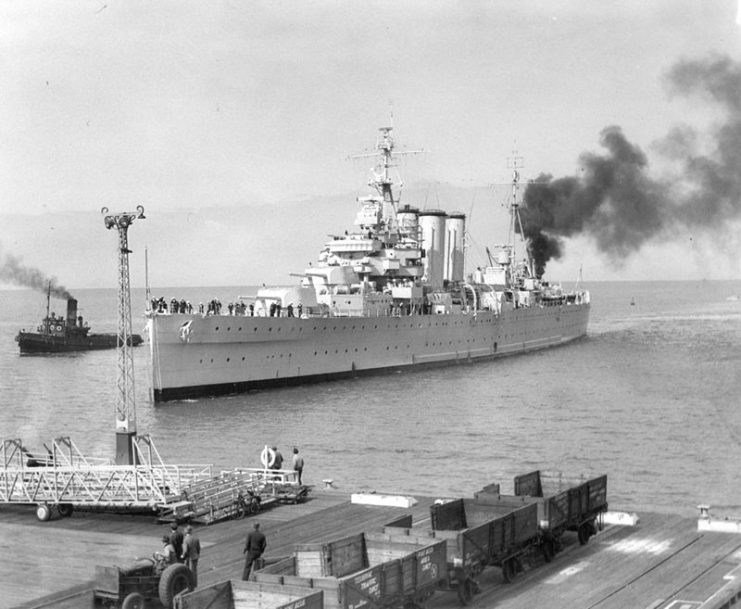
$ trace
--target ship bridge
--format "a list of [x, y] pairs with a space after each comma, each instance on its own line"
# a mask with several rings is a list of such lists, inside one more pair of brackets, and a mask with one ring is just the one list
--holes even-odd
[[337, 237], [332, 241], [328, 242], [326, 246], [330, 253], [335, 254], [364, 254], [381, 251], [381, 242], [376, 239], [367, 237], [360, 235], [351, 235], [343, 237]]

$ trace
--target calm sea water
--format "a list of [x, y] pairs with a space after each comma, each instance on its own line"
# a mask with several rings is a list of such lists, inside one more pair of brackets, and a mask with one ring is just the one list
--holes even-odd
[[[588, 338], [567, 346], [485, 363], [244, 394], [154, 405], [149, 399], [150, 387], [147, 346], [135, 350], [138, 431], [152, 435], [164, 459], [173, 463], [212, 463], [218, 468], [259, 465], [259, 452], [265, 444], [277, 444], [286, 457], [295, 444], [306, 458], [305, 479], [314, 484], [330, 477], [340, 489], [466, 497], [483, 485], [495, 481], [510, 489], [513, 476], [538, 468], [567, 476], [608, 474], [609, 502], [616, 509], [695, 514], [697, 503], [711, 503], [714, 514], [741, 515], [741, 399], [741, 282], [590, 283], [593, 305]], [[0, 292], [0, 437], [21, 439], [32, 449], [59, 436], [70, 436], [85, 455], [114, 457], [114, 409], [116, 394], [116, 350], [74, 354], [21, 356], [13, 338], [20, 328], [34, 329], [46, 312], [45, 294], [25, 290]], [[116, 290], [76, 290], [80, 310], [95, 331], [116, 331]], [[254, 291], [247, 287], [153, 290], [153, 295], [206, 301], [217, 295], [223, 302]], [[131, 300], [136, 311], [143, 310], [144, 292], [135, 289]], [[136, 315], [133, 331], [143, 331], [144, 319]], [[66, 312], [63, 301], [53, 301], [58, 313]]]

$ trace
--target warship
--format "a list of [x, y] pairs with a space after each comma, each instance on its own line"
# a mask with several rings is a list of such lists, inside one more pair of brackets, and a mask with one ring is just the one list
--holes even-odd
[[[19, 332], [15, 338], [19, 345], [21, 353], [50, 353], [80, 351], [115, 348], [118, 344], [118, 335], [114, 333], [95, 334], [90, 332], [90, 327], [81, 315], [77, 315], [77, 300], [71, 297], [67, 299], [67, 317], [57, 316], [54, 312], [50, 312], [50, 293], [47, 292], [47, 313], [35, 332], [29, 332], [24, 329]], [[130, 345], [137, 346], [143, 342], [142, 336], [134, 333], [129, 340]]]
[[538, 276], [526, 242], [523, 253], [518, 251], [516, 235], [522, 235], [518, 195], [520, 177], [517, 167], [513, 170], [508, 243], [487, 250], [487, 261], [465, 277], [464, 272], [466, 214], [402, 205], [392, 188], [391, 171], [397, 159], [391, 127], [382, 127], [372, 154], [379, 159], [369, 181], [370, 194], [356, 198], [358, 207], [353, 230], [331, 238], [294, 286], [264, 287], [225, 314], [216, 309], [205, 312], [172, 312], [153, 306], [146, 313], [151, 355], [153, 397], [155, 402], [236, 393], [250, 390], [434, 366], [480, 361], [560, 345], [587, 335], [591, 294], [577, 284], [571, 292]]

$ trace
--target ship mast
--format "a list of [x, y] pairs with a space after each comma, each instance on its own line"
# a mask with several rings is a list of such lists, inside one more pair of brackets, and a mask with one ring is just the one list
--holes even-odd
[[527, 266], [530, 276], [534, 276], [532, 265], [532, 260], [527, 241], [524, 234], [519, 207], [520, 203], [518, 199], [520, 176], [519, 169], [524, 166], [524, 161], [523, 157], [516, 154], [508, 159], [508, 165], [512, 170], [512, 200], [510, 206], [510, 220], [509, 235], [508, 239], [511, 247], [511, 269], [513, 273], [517, 267], [517, 253], [516, 249], [517, 241], [516, 235], [519, 233], [524, 243]]
[[[380, 157], [380, 162], [372, 171], [372, 177], [367, 184], [376, 190], [383, 199], [383, 216], [386, 223], [386, 228], [389, 233], [398, 229], [396, 218], [398, 200], [394, 199], [392, 188], [393, 183], [390, 173], [391, 167], [398, 167], [393, 161], [394, 157], [425, 152], [424, 149], [395, 152], [394, 147], [394, 142], [391, 132], [394, 126], [379, 128], [380, 134], [377, 140], [375, 152], [363, 153], [351, 156], [348, 158], [357, 158]], [[393, 125], [393, 114], [390, 122]]]
[[47, 303], [46, 322], [44, 325], [44, 333], [49, 335], [50, 331], [50, 320], [49, 322], [50, 314], [50, 302], [51, 284], [51, 280], [48, 284], [47, 295]]

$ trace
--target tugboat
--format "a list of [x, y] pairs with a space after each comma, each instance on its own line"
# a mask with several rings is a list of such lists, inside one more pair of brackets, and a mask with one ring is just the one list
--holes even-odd
[[[67, 318], [50, 313], [50, 289], [47, 294], [47, 314], [35, 332], [28, 332], [22, 329], [15, 338], [19, 345], [21, 353], [50, 353], [106, 349], [115, 348], [118, 343], [118, 335], [114, 333], [91, 334], [89, 325], [84, 321], [82, 316], [77, 316], [77, 300], [71, 297], [67, 299]], [[130, 346], [140, 345], [143, 341], [141, 335], [133, 334], [130, 340]]]

